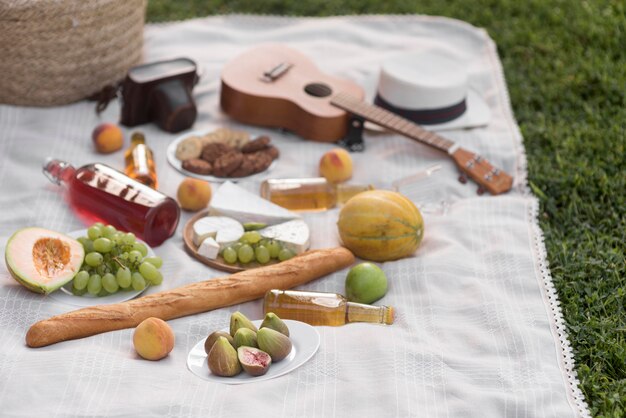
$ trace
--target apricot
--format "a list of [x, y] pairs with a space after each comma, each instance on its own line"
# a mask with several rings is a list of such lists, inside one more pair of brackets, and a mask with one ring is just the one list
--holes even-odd
[[124, 140], [123, 132], [117, 125], [110, 123], [104, 123], [97, 126], [92, 133], [92, 140], [98, 153], [110, 153], [118, 150], [122, 148]]
[[185, 178], [180, 184], [177, 191], [177, 197], [181, 208], [191, 211], [198, 211], [206, 207], [210, 200], [212, 193], [210, 184], [208, 182], [193, 178]]
[[174, 334], [170, 326], [164, 321], [155, 317], [150, 317], [141, 322], [136, 328], [133, 335], [133, 344], [136, 351], [142, 358], [149, 360], [159, 360], [167, 356], [172, 350], [174, 346], [175, 338]]
[[340, 148], [336, 148], [327, 152], [321, 157], [319, 165], [319, 171], [320, 175], [326, 178], [330, 183], [338, 183], [351, 179], [353, 170], [352, 158], [346, 150]]

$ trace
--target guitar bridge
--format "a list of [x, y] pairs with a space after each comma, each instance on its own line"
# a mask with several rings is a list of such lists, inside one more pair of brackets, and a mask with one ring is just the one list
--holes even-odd
[[352, 115], [349, 119], [348, 127], [346, 135], [343, 139], [338, 142], [339, 145], [347, 149], [351, 152], [361, 152], [365, 150], [365, 145], [363, 139], [363, 133], [364, 119], [356, 116]]
[[260, 79], [266, 83], [270, 83], [275, 81], [281, 77], [288, 71], [293, 67], [293, 64], [286, 62], [282, 62], [268, 71], [265, 71]]

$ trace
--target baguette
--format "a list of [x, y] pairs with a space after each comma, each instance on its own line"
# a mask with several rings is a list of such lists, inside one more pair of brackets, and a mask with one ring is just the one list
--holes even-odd
[[268, 290], [293, 288], [351, 265], [354, 261], [354, 256], [349, 250], [339, 247], [335, 248], [309, 251], [284, 262], [240, 272], [227, 276], [187, 285], [174, 289], [160, 292], [122, 303], [85, 308], [55, 316], [49, 319], [40, 321], [31, 326], [26, 335], [26, 344], [30, 347], [42, 347], [62, 341], [81, 338], [109, 331], [135, 327], [149, 316], [167, 320], [237, 304], [262, 297]]

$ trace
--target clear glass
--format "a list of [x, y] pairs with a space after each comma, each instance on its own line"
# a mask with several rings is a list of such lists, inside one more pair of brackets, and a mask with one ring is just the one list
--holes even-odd
[[313, 325], [338, 326], [353, 322], [364, 322], [385, 324], [389, 325], [393, 323], [394, 311], [392, 307], [382, 306], [375, 306], [349, 302], [344, 296], [333, 293], [276, 290], [276, 289], [267, 292], [264, 298], [264, 313], [272, 312], [281, 318], [301, 321]]
[[374, 189], [369, 185], [350, 185], [342, 184], [336, 185], [329, 182], [324, 178], [318, 178], [286, 179], [269, 179], [264, 181], [261, 185], [261, 196], [266, 199], [271, 201], [276, 204], [290, 210], [299, 211], [323, 211], [344, 203], [355, 195], [364, 191]]
[[152, 150], [145, 144], [145, 136], [139, 132], [132, 133], [130, 146], [125, 153], [125, 171], [126, 175], [146, 185], [155, 189], [158, 187], [157, 175]]
[[112, 225], [121, 230], [132, 232], [152, 246], [157, 246], [173, 235], [179, 222], [180, 208], [173, 199], [147, 186], [104, 164], [88, 164], [77, 169], [68, 163], [60, 160], [50, 160], [43, 167], [44, 174], [54, 183], [65, 187], [67, 199], [71, 207], [86, 224], [101, 222]]

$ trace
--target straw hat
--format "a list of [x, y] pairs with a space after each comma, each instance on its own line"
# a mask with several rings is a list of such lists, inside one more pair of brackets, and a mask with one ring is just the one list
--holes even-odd
[[462, 63], [440, 52], [429, 50], [397, 55], [383, 63], [380, 73], [376, 95], [374, 99], [375, 104], [427, 128], [433, 130], [468, 128], [487, 125], [491, 117], [490, 109], [480, 93], [470, 87], [467, 71]]

